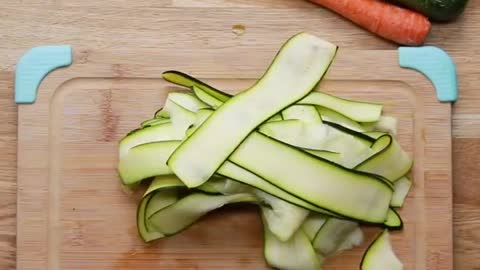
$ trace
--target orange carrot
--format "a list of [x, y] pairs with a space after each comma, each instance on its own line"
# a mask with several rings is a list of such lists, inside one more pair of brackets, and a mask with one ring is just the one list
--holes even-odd
[[432, 26], [426, 17], [419, 13], [378, 0], [310, 0], [310, 1], [323, 6], [337, 13], [368, 30], [382, 37], [400, 44], [409, 45], [419, 45], [423, 44]]

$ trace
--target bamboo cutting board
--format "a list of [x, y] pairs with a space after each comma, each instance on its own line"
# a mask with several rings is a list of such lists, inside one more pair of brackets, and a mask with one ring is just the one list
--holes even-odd
[[[155, 111], [162, 106], [168, 92], [183, 90], [161, 80], [161, 73], [169, 68], [188, 72], [221, 89], [236, 92], [249, 86], [263, 73], [281, 44], [276, 47], [253, 50], [230, 48], [211, 49], [145, 50], [141, 51], [127, 50], [122, 52], [90, 51], [74, 48], [74, 60], [70, 67], [54, 71], [41, 83], [35, 104], [19, 105], [18, 150], [18, 204], [17, 269], [103, 269], [268, 269], [264, 262], [262, 228], [255, 207], [246, 207], [217, 211], [179, 235], [150, 244], [144, 244], [136, 234], [135, 211], [142, 192], [129, 192], [122, 188], [116, 171], [118, 141], [143, 120], [150, 118]], [[411, 174], [415, 184], [401, 213], [405, 223], [403, 231], [392, 233], [394, 249], [409, 270], [452, 270], [451, 107], [450, 103], [438, 103], [432, 83], [418, 72], [398, 67], [398, 51], [350, 51], [342, 49], [319, 89], [343, 97], [385, 103], [384, 114], [397, 117], [399, 121], [399, 141], [406, 151], [414, 157], [415, 164]], [[379, 230], [367, 227], [367, 238], [362, 246], [327, 260], [325, 269], [358, 269], [362, 253]]]

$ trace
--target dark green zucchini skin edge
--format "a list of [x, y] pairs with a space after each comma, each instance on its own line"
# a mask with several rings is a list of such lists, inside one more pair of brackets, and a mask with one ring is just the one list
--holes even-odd
[[159, 113], [162, 109], [163, 111], [163, 107], [160, 107], [159, 109], [155, 111], [154, 116], [154, 118], [158, 118], [156, 117], [157, 113]]
[[162, 73], [163, 74], [169, 74], [167, 73], [174, 74], [186, 78], [186, 79], [191, 81], [193, 83], [187, 84], [179, 84], [179, 83], [167, 80], [168, 81], [174, 84], [190, 88], [194, 86], [194, 85], [200, 88], [205, 91], [206, 89], [208, 94], [208, 92], [214, 92], [218, 94], [219, 96], [223, 96], [227, 99], [231, 97], [233, 97], [233, 95], [226, 93], [215, 88], [191, 76], [185, 73], [175, 70], [169, 70]]
[[[357, 137], [361, 139], [369, 142], [373, 144], [373, 143], [377, 140], [363, 133], [355, 131], [336, 123], [324, 120], [323, 121], [324, 123], [341, 131], [351, 135], [355, 137]], [[320, 116], [321, 118], [321, 113]]]
[[384, 227], [389, 229], [390, 230], [394, 231], [397, 230], [402, 230], [403, 228], [403, 220], [396, 210], [394, 208], [390, 208], [390, 210], [392, 210], [398, 218], [400, 222], [400, 224], [394, 225], [389, 226], [389, 225], [384, 224]]
[[362, 257], [362, 259], [360, 263], [360, 270], [364, 270], [363, 268], [363, 264], [366, 256], [370, 249], [381, 236], [383, 233], [383, 231], [381, 231], [370, 244], [367, 248]]

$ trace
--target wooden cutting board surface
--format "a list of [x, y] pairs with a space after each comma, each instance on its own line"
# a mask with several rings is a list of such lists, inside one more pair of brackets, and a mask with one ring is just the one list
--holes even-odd
[[[170, 69], [180, 69], [205, 80], [213, 85], [234, 93], [249, 86], [261, 75], [278, 49], [274, 47], [254, 50], [229, 48], [196, 50], [195, 49], [126, 51], [122, 53], [92, 51], [86, 59], [79, 48], [75, 48], [74, 64], [68, 68], [55, 71], [45, 79], [39, 89], [37, 100], [33, 105], [19, 105], [18, 150], [18, 202], [17, 269], [239, 269], [268, 269], [263, 260], [263, 236], [258, 214], [254, 207], [237, 208], [218, 211], [179, 235], [147, 245], [140, 240], [136, 233], [135, 213], [141, 192], [127, 192], [120, 184], [116, 171], [118, 142], [128, 131], [137, 127], [141, 121], [149, 118], [163, 105], [167, 92], [183, 90], [161, 80], [161, 72]], [[405, 222], [405, 230], [393, 233], [393, 246], [407, 269], [426, 270], [452, 270], [451, 108], [449, 104], [438, 104], [432, 84], [418, 72], [399, 68], [396, 51], [350, 51], [345, 49], [340, 51], [331, 69], [319, 89], [343, 97], [385, 103], [385, 114], [399, 118], [399, 142], [414, 157], [415, 163], [412, 174], [415, 184], [401, 213]], [[357, 269], [363, 252], [378, 230], [368, 227], [365, 245], [327, 260], [325, 269]]]

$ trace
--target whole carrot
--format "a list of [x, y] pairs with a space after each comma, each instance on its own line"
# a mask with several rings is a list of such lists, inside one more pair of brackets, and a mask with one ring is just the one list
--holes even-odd
[[409, 45], [419, 45], [423, 44], [432, 26], [426, 17], [419, 13], [378, 0], [310, 0], [310, 1], [323, 6], [337, 13], [368, 30], [382, 37], [400, 44]]

